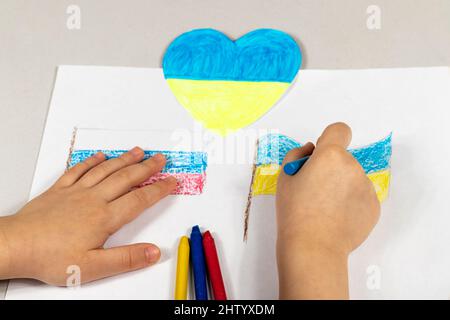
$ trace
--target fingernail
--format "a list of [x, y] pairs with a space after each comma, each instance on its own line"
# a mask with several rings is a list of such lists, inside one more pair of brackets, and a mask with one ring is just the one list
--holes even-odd
[[157, 161], [161, 161], [165, 160], [165, 156], [163, 154], [157, 153], [159, 154], [155, 154], [153, 157], [153, 159]]
[[314, 147], [314, 144], [311, 142], [308, 142], [302, 146], [305, 147], [309, 146]]
[[155, 246], [150, 246], [145, 248], [145, 253], [146, 259], [148, 263], [154, 263], [158, 261], [160, 257], [160, 253], [161, 255], [159, 248]]
[[177, 184], [178, 184], [178, 179], [174, 176], [169, 176], [165, 179], [170, 182], [171, 181], [172, 181]]
[[93, 157], [97, 158], [98, 159], [103, 159], [104, 157], [104, 156], [103, 152], [99, 151], [100, 152], [95, 153]]
[[143, 150], [139, 147], [135, 147], [133, 148], [129, 151], [132, 155], [138, 157], [136, 156], [141, 156], [143, 152]]

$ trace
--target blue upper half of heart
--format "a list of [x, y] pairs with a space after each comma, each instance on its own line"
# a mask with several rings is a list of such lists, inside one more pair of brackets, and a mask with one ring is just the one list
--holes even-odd
[[292, 37], [281, 31], [270, 29], [257, 29], [247, 34], [235, 41], [230, 40], [227, 36], [220, 32], [212, 29], [198, 29], [183, 34], [178, 37], [169, 45], [163, 60], [163, 70], [166, 79], [174, 78], [179, 79], [206, 80], [258, 81], [292, 82], [301, 66], [302, 56], [299, 46]]

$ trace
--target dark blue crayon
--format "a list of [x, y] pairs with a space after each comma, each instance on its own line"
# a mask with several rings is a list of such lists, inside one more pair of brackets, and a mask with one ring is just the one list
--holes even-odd
[[208, 300], [207, 288], [206, 271], [206, 267], [203, 246], [202, 235], [200, 231], [199, 226], [193, 226], [190, 238], [191, 253], [193, 269], [194, 278], [195, 294], [196, 300]]

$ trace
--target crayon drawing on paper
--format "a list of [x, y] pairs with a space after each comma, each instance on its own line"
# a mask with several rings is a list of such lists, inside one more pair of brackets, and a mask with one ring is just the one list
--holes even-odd
[[251, 124], [263, 115], [282, 97], [293, 81], [301, 65], [302, 55], [299, 47], [293, 38], [283, 32], [271, 29], [258, 29], [248, 33], [235, 41], [230, 40], [227, 36], [220, 32], [212, 29], [198, 29], [183, 34], [178, 37], [169, 45], [163, 60], [163, 67], [164, 75], [171, 90], [179, 102], [196, 120], [201, 122], [206, 128], [222, 135], [238, 130]]
[[[256, 165], [253, 182], [251, 187], [252, 195], [272, 195], [276, 193], [277, 179], [280, 172], [282, 162], [287, 152], [294, 148], [302, 147], [300, 143], [282, 134], [269, 134], [259, 139], [257, 152]], [[392, 133], [385, 138], [362, 148], [352, 149], [348, 150], [362, 166], [367, 176], [372, 182], [380, 202], [384, 201], [388, 194], [390, 178], [390, 160], [392, 152], [391, 139], [392, 141]]]

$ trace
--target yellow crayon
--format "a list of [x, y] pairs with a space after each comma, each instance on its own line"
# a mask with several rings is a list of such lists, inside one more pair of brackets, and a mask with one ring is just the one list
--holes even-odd
[[188, 238], [184, 235], [180, 240], [178, 248], [177, 268], [176, 277], [175, 300], [186, 300], [187, 298], [188, 279], [189, 273], [189, 263], [190, 247]]

